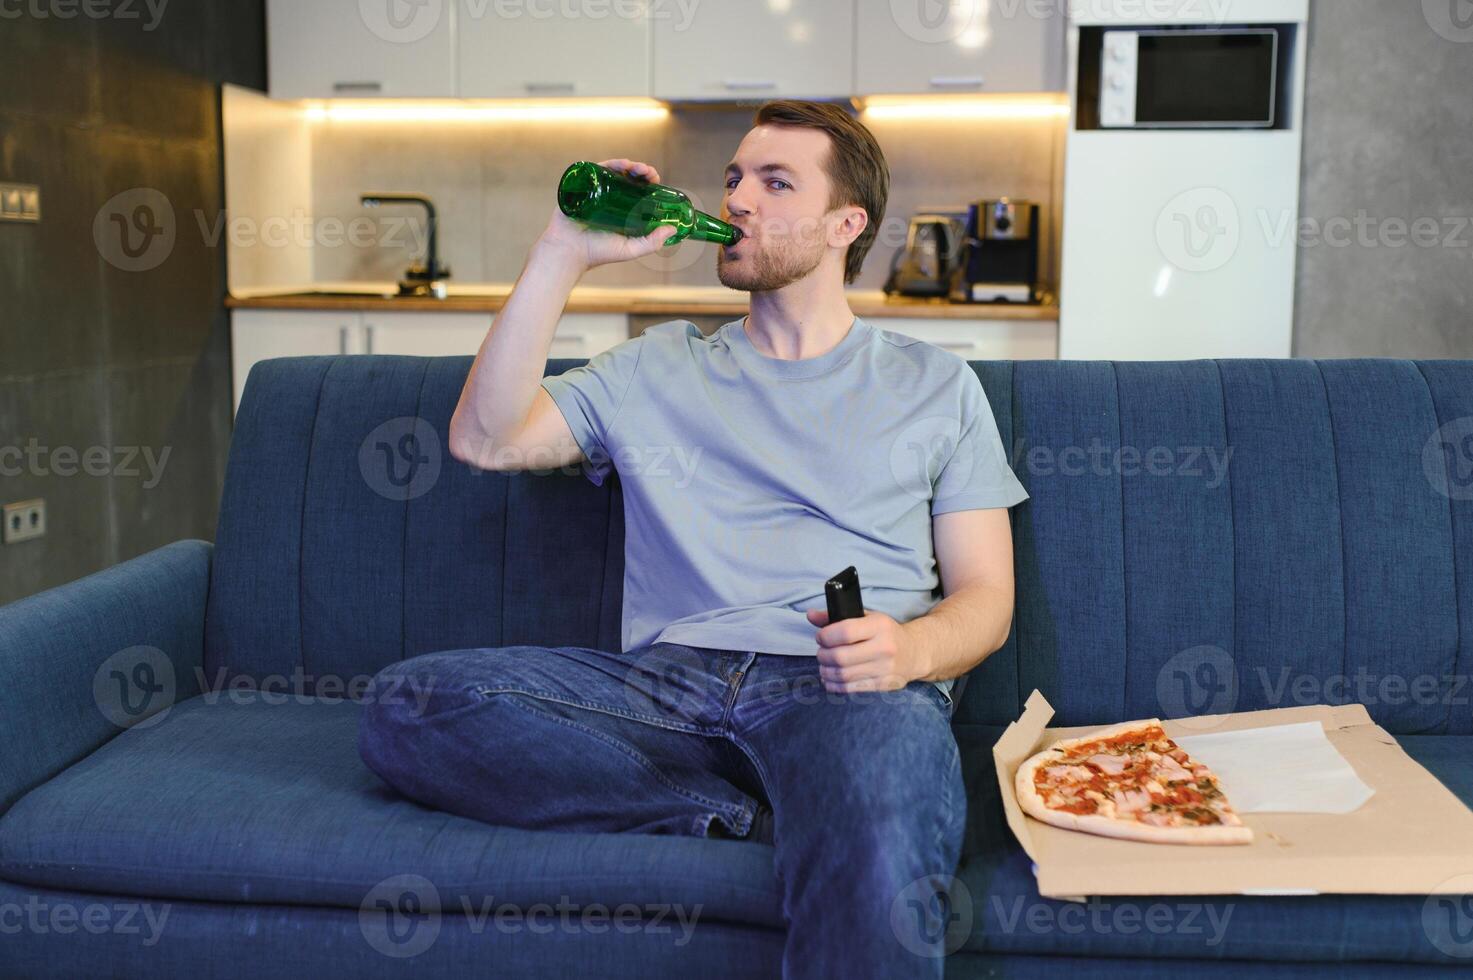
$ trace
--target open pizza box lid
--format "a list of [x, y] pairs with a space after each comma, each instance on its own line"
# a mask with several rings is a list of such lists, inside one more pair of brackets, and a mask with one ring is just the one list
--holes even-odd
[[[1046, 728], [1055, 711], [1039, 691], [1032, 692], [1021, 718], [1009, 726], [993, 749], [1007, 823], [1034, 864], [1041, 896], [1078, 901], [1090, 896], [1223, 894], [1268, 895], [1335, 893], [1421, 894], [1466, 893], [1473, 879], [1473, 812], [1426, 770], [1408, 756], [1387, 732], [1373, 722], [1362, 704], [1305, 706], [1191, 718], [1187, 722], [1163, 720], [1166, 733], [1175, 737], [1320, 721], [1328, 739], [1374, 794], [1354, 811], [1342, 814], [1244, 813], [1241, 819], [1254, 830], [1254, 842], [1244, 845], [1195, 846], [1127, 841], [1050, 826], [1023, 813], [1014, 788], [1015, 772], [1024, 761], [1054, 742], [1107, 727]], [[1223, 785], [1231, 803], [1233, 787]]]

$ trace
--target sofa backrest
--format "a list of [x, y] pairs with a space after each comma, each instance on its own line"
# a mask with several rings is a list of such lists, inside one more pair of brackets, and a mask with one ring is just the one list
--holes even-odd
[[[503, 474], [475, 469], [453, 459], [447, 451], [448, 424], [473, 359], [374, 355], [276, 358], [252, 366], [237, 414], [218, 526], [206, 635], [206, 675], [213, 684], [220, 673], [311, 690], [317, 677], [348, 686], [400, 659], [435, 650], [534, 643], [619, 649], [622, 585], [622, 510], [606, 485], [596, 488], [580, 475]], [[548, 365], [555, 374], [583, 361], [561, 360]], [[427, 460], [411, 468], [410, 455]]]
[[[1361, 700], [1394, 733], [1473, 731], [1473, 361], [1235, 359], [1174, 362], [973, 362], [1028, 500], [1012, 510], [1017, 591], [1013, 633], [961, 687], [957, 723], [1007, 724], [1036, 687], [1051, 700], [1061, 725]], [[332, 678], [340, 684], [422, 651], [525, 643], [619, 648], [623, 558], [622, 498], [617, 477], [596, 488], [579, 474], [479, 473], [446, 453], [448, 423], [472, 359], [375, 356], [276, 358], [253, 367], [238, 414], [218, 529], [207, 626], [207, 666], [212, 676]], [[557, 374], [584, 361], [559, 358], [546, 369]]]

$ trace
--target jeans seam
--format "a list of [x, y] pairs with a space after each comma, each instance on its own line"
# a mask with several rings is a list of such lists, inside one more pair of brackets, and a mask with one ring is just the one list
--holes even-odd
[[742, 737], [731, 731], [726, 734], [730, 740], [753, 764], [757, 771], [762, 784], [763, 795], [770, 803], [772, 800], [771, 787], [772, 783], [758, 753], [754, 752], [748, 744]]
[[505, 685], [484, 685], [476, 688], [474, 693], [480, 696], [499, 693], [521, 694], [541, 700], [550, 701], [594, 711], [648, 724], [668, 730], [688, 733], [710, 735], [719, 733], [721, 728], [690, 723], [673, 722], [653, 716], [617, 708], [596, 702], [592, 702], [555, 693]]
[[[714, 808], [723, 813], [729, 814], [734, 811], [740, 815], [745, 808], [741, 804], [728, 804], [709, 799], [698, 793], [680, 786], [661, 773], [648, 758], [622, 741], [594, 728], [569, 719], [563, 718], [513, 698], [509, 702], [526, 713], [567, 726], [599, 740], [623, 753], [644, 769], [662, 785], [674, 792], [696, 803]], [[530, 697], [537, 697], [527, 692], [513, 690], [501, 693], [521, 694]]]
[[739, 697], [741, 688], [745, 683], [755, 664], [757, 651], [746, 651], [745, 656], [738, 666], [740, 671], [740, 678], [733, 687], [724, 704], [717, 730], [729, 729], [731, 716]]
[[[960, 765], [960, 752], [959, 745], [948, 727], [948, 738], [952, 747], [952, 756], [943, 779], [943, 798], [935, 847], [938, 866], [944, 850], [946, 828], [954, 817], [953, 810], [954, 805], [952, 769]], [[955, 868], [946, 873], [955, 874]]]

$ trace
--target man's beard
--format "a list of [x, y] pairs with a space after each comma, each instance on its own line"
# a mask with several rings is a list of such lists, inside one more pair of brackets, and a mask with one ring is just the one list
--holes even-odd
[[728, 288], [751, 292], [761, 292], [779, 289], [806, 277], [816, 269], [824, 257], [826, 247], [822, 241], [814, 241], [810, 244], [789, 238], [763, 248], [754, 246], [741, 258], [726, 259], [724, 248], [717, 251], [717, 272], [719, 281]]

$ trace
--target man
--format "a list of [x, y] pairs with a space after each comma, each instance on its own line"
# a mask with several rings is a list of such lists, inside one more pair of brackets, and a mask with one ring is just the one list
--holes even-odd
[[[656, 253], [672, 230], [663, 227], [640, 239], [586, 229], [555, 211], [475, 360], [450, 427], [450, 453], [482, 469], [525, 470], [581, 464], [593, 484], [619, 471], [627, 528], [621, 652], [522, 647], [428, 653], [384, 670], [381, 683], [413, 678], [434, 691], [424, 707], [370, 704], [359, 744], [365, 761], [396, 788], [426, 804], [497, 824], [566, 831], [669, 833], [773, 842], [787, 925], [784, 976], [941, 976], [946, 912], [937, 896], [958, 864], [966, 810], [957, 746], [950, 729], [951, 682], [1006, 642], [1014, 601], [1008, 508], [1028, 496], [1007, 466], [991, 410], [974, 372], [956, 355], [855, 318], [844, 297], [874, 239], [888, 197], [889, 171], [873, 135], [839, 106], [786, 100], [765, 104], [728, 165], [721, 214], [745, 236], [716, 254], [719, 280], [750, 295], [750, 313], [708, 337], [684, 320], [660, 324], [557, 377], [542, 377], [556, 323], [573, 287], [588, 268]], [[828, 624], [823, 582], [851, 563], [859, 570], [865, 616]], [[615, 158], [603, 165], [654, 183], [661, 178], [650, 164]]]

